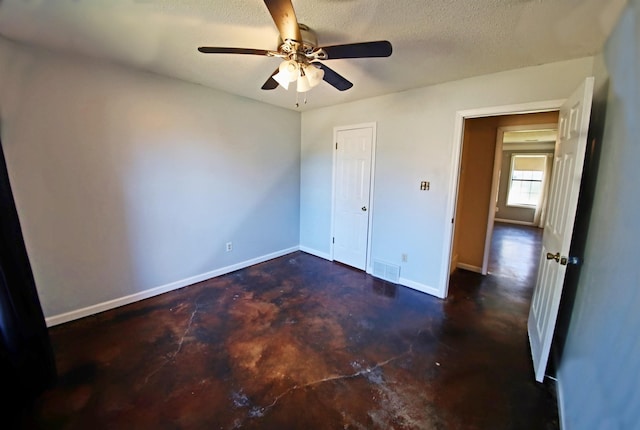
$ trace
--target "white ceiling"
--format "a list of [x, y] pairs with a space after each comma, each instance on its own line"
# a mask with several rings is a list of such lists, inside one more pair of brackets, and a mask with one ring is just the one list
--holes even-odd
[[[352, 89], [341, 93], [324, 82], [308, 93], [308, 104], [299, 110], [311, 109], [493, 72], [593, 55], [599, 52], [627, 0], [292, 0], [298, 20], [317, 31], [320, 46], [388, 39], [394, 45], [391, 58], [333, 60], [326, 64], [355, 84]], [[259, 89], [280, 62], [275, 58], [248, 55], [204, 54], [197, 52], [198, 45], [268, 49], [277, 50], [278, 32], [262, 0], [0, 0], [0, 34], [12, 40], [94, 57], [197, 83], [286, 108], [295, 109], [295, 91], [281, 89], [266, 91]]]

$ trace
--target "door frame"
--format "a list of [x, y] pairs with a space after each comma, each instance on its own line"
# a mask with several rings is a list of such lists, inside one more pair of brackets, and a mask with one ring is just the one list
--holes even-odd
[[450, 175], [446, 213], [451, 214], [451, 220], [445, 223], [445, 230], [441, 266], [441, 277], [440, 281], [441, 289], [440, 298], [446, 298], [448, 294], [451, 261], [453, 248], [453, 238], [460, 178], [461, 158], [464, 134], [464, 124], [466, 119], [517, 114], [537, 113], [558, 110], [566, 99], [555, 99], [535, 102], [477, 108], [457, 111], [454, 124], [454, 137], [451, 156], [452, 162], [452, 167]]
[[[490, 195], [488, 216], [487, 219], [487, 226], [481, 271], [484, 276], [488, 273], [488, 267], [490, 250], [494, 224], [495, 220], [497, 198], [499, 187], [500, 174], [503, 151], [503, 141], [505, 132], [516, 131], [543, 130], [552, 128], [557, 130], [557, 123], [553, 124], [549, 123], [539, 123], [541, 124], [527, 125], [503, 126], [497, 128], [497, 134], [493, 167], [492, 186]], [[546, 206], [546, 199], [540, 204]], [[547, 180], [545, 185], [549, 184]]]
[[372, 241], [372, 228], [374, 205], [375, 164], [377, 135], [377, 122], [369, 122], [350, 125], [336, 126], [333, 129], [333, 139], [332, 144], [333, 148], [332, 171], [331, 204], [331, 215], [329, 244], [330, 254], [330, 261], [334, 261], [334, 245], [333, 241], [335, 224], [335, 208], [337, 155], [338, 155], [336, 148], [337, 140], [337, 135], [339, 132], [357, 129], [370, 128], [372, 132], [371, 160], [370, 173], [370, 181], [368, 209], [367, 246], [365, 268], [366, 273], [372, 273], [371, 257]]

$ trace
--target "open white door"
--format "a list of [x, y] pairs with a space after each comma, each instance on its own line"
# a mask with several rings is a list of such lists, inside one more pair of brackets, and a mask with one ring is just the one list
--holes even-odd
[[374, 134], [374, 126], [367, 126], [360, 128], [335, 130], [336, 151], [334, 187], [333, 253], [333, 259], [361, 270], [366, 270], [368, 245], [370, 210], [370, 197], [372, 162], [372, 153]]
[[543, 236], [539, 270], [528, 320], [528, 330], [536, 380], [541, 383], [544, 377], [550, 351], [569, 256], [568, 255], [576, 212], [586, 147], [594, 83], [594, 78], [588, 78], [563, 105], [560, 110], [558, 130], [548, 207]]

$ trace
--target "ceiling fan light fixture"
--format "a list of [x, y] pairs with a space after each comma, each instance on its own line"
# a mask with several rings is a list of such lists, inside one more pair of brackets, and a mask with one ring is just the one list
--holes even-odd
[[280, 64], [279, 69], [279, 73], [284, 73], [289, 78], [289, 82], [293, 82], [297, 79], [300, 72], [300, 65], [294, 60], [285, 60]]
[[290, 77], [288, 73], [279, 72], [272, 76], [275, 81], [286, 90], [288, 90], [289, 85], [290, 81]]
[[285, 60], [280, 64], [278, 73], [274, 74], [273, 79], [281, 86], [286, 89], [288, 89], [289, 83], [297, 80], [300, 74], [300, 65], [294, 60]]
[[311, 87], [315, 87], [317, 85], [323, 80], [324, 74], [324, 70], [321, 69], [312, 64], [309, 64], [304, 68], [306, 76], [308, 80]]
[[309, 80], [307, 76], [303, 74], [301, 74], [297, 81], [297, 92], [304, 92], [309, 91], [312, 87]]
[[324, 71], [318, 68], [311, 64], [301, 64], [300, 69], [300, 75], [298, 79], [297, 92], [304, 92], [308, 91], [319, 84], [321, 82], [324, 75]]

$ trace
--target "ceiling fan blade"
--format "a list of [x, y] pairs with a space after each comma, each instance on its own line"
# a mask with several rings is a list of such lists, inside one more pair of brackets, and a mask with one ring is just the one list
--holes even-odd
[[392, 44], [388, 41], [374, 41], [372, 42], [368, 42], [348, 44], [337, 45], [322, 47], [322, 48], [327, 54], [327, 60], [335, 59], [354, 58], [387, 57], [391, 56], [392, 50]]
[[267, 7], [278, 30], [283, 41], [291, 39], [302, 43], [302, 39], [299, 26], [291, 0], [264, 0], [265, 4]]
[[345, 78], [327, 66], [321, 63], [313, 63], [319, 65], [324, 72], [323, 80], [324, 80], [337, 89], [341, 91], [347, 90], [353, 86], [353, 84]]
[[279, 68], [278, 67], [271, 75], [263, 85], [260, 89], [267, 90], [272, 90], [277, 88], [279, 84], [278, 83], [273, 77], [275, 75], [279, 72]]
[[227, 54], [237, 54], [258, 55], [262, 55], [266, 56], [270, 55], [271, 51], [258, 49], [240, 48], [216, 47], [199, 47], [197, 51], [204, 53]]

